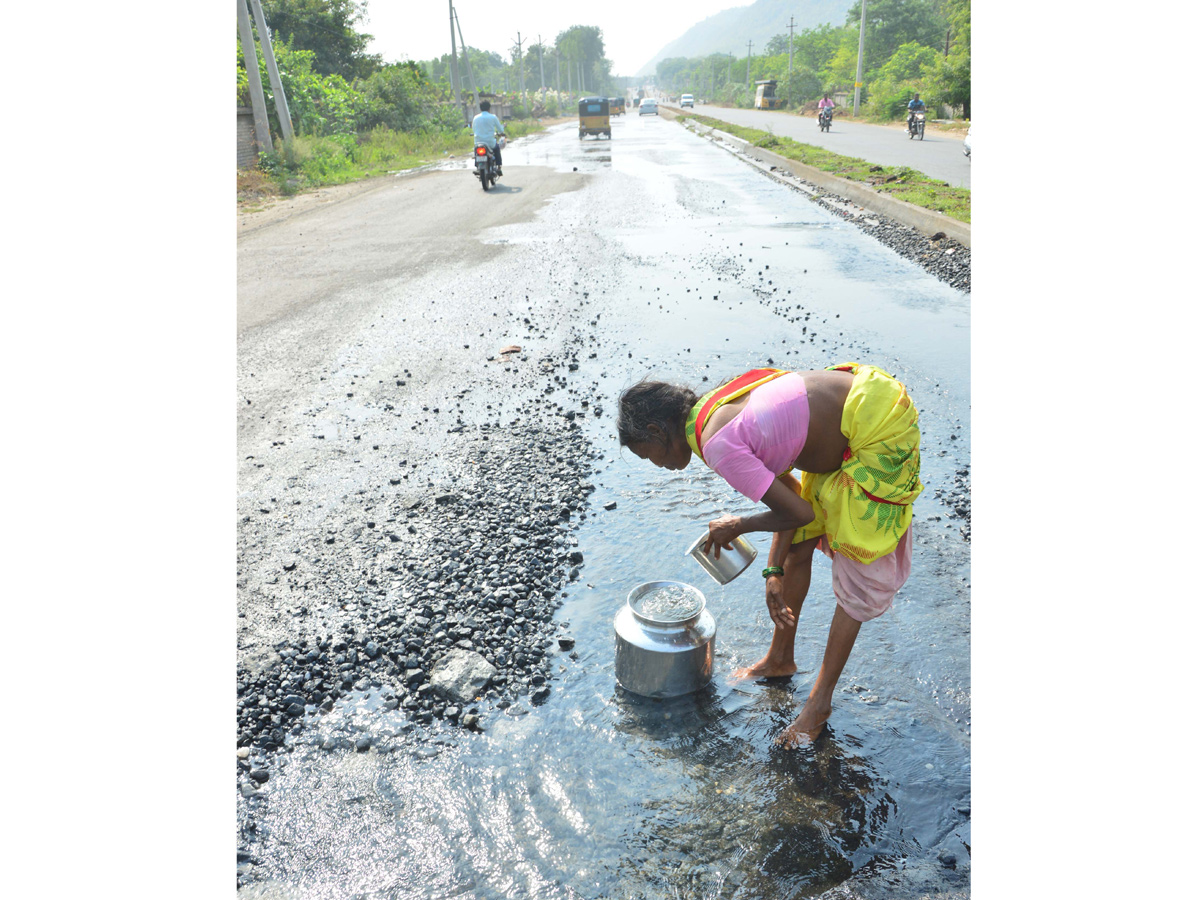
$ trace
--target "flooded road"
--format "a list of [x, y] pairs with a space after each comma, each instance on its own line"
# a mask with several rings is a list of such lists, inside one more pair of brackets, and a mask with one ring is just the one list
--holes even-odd
[[[354, 448], [342, 457], [315, 440], [274, 447], [279, 478], [319, 465], [322, 485], [307, 516], [321, 523], [355, 516], [356, 495], [396, 472], [394, 456], [374, 463], [353, 434], [372, 428], [381, 447], [416, 421], [373, 419], [362, 410], [377, 375], [429, 370], [409, 409], [454, 397], [460, 426], [490, 421], [511, 432], [545, 396], [553, 396], [585, 440], [591, 492], [570, 541], [582, 556], [577, 578], [560, 583], [546, 697], [479, 707], [480, 733], [437, 719], [420, 723], [380, 685], [355, 686], [323, 713], [311, 708], [277, 755], [252, 817], [243, 797], [238, 813], [254, 877], [238, 896], [305, 898], [815, 898], [840, 885], [862, 899], [969, 895], [971, 770], [970, 547], [964, 521], [938, 497], [970, 468], [969, 300], [818, 206], [662, 118], [615, 118], [612, 141], [578, 140], [570, 126], [505, 150], [506, 179], [476, 202], [491, 209], [543, 169], [589, 176], [581, 187], [554, 195], [532, 222], [491, 227], [479, 234], [487, 252], [447, 270], [373, 283], [370, 317], [343, 320], [328, 347], [305, 347], [304, 366], [320, 357], [324, 375], [300, 372], [286, 350], [296, 331], [252, 330], [239, 343], [239, 387], [255, 375], [274, 384], [270, 412], [239, 438], [239, 456], [253, 456], [295, 421]], [[849, 360], [878, 364], [905, 383], [921, 414], [924, 493], [915, 507], [913, 572], [891, 611], [863, 627], [838, 687], [829, 727], [811, 748], [785, 752], [772, 741], [797, 714], [816, 675], [834, 607], [827, 560], [819, 555], [797, 635], [797, 675], [768, 682], [738, 681], [731, 672], [762, 657], [772, 632], [757, 568], [720, 587], [683, 552], [717, 514], [752, 512], [748, 502], [700, 464], [666, 473], [617, 448], [616, 397], [644, 375], [689, 383], [701, 392], [755, 365], [811, 369]], [[717, 624], [713, 682], [698, 694], [667, 701], [642, 700], [615, 685], [613, 620], [632, 587], [656, 579], [685, 581], [700, 589]], [[411, 488], [437, 492], [455, 473], [456, 437], [428, 433], [428, 478]], [[239, 504], [252, 508], [276, 489], [267, 473], [242, 467]], [[491, 354], [510, 341], [520, 343], [526, 363], [467, 362], [483, 338]], [[543, 377], [533, 361], [578, 346], [577, 363]], [[770, 535], [748, 535], [765, 559]], [[355, 752], [353, 735], [369, 735], [370, 750]], [[530, 374], [501, 388], [507, 368]], [[257, 549], [263, 559], [286, 552], [283, 545]]]

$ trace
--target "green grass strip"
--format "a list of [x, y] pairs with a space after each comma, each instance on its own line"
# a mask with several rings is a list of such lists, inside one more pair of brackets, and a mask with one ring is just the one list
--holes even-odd
[[[279, 150], [262, 156], [260, 166], [282, 194], [288, 195], [322, 186], [347, 183], [444, 160], [449, 155], [471, 154], [474, 144], [472, 131], [465, 129], [449, 131], [400, 132], [382, 127], [360, 135], [298, 136], [283, 144]], [[506, 134], [511, 139], [546, 130], [543, 126], [533, 121], [512, 121], [505, 123]]]
[[920, 207], [938, 212], [965, 223], [970, 223], [970, 189], [952, 187], [906, 166], [883, 166], [756, 129], [741, 126], [700, 115], [679, 112], [678, 119], [690, 119], [738, 137], [755, 146], [848, 180], [869, 184], [879, 192]]

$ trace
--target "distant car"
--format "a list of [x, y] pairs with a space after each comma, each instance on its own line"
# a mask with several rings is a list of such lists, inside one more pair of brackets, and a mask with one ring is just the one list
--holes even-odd
[[651, 113], [658, 116], [658, 101], [654, 98], [644, 98], [639, 105], [639, 116]]
[[682, 94], [680, 101], [680, 107], [690, 107], [694, 108], [694, 97], [690, 94]]
[[963, 148], [964, 155], [970, 158], [971, 154], [971, 135], [970, 133], [971, 129], [969, 125], [968, 131], [964, 139]]

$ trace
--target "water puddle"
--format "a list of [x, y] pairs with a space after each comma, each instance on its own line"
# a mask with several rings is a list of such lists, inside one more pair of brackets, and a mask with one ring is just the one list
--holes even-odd
[[[970, 708], [969, 550], [930, 487], [915, 509], [913, 574], [890, 612], [864, 626], [838, 686], [828, 730], [811, 746], [787, 752], [773, 742], [798, 713], [818, 670], [834, 608], [828, 560], [818, 554], [796, 641], [797, 674], [787, 679], [741, 680], [734, 671], [762, 658], [772, 628], [755, 568], [722, 587], [684, 552], [715, 516], [756, 509], [698, 463], [676, 473], [660, 471], [616, 447], [612, 412], [619, 390], [651, 373], [703, 387], [760, 364], [806, 369], [856, 357], [883, 366], [905, 381], [921, 412], [924, 481], [930, 486], [948, 483], [969, 458], [969, 310], [964, 298], [833, 217], [673, 126], [652, 139], [631, 120], [613, 151], [583, 150], [571, 130], [510, 149], [506, 163], [608, 171], [583, 189], [555, 199], [535, 224], [493, 230], [491, 243], [513, 242], [521, 263], [506, 273], [513, 293], [549, 293], [555, 305], [601, 297], [590, 333], [597, 336], [555, 398], [573, 408], [598, 455], [591, 478], [597, 488], [575, 536], [584, 558], [580, 578], [564, 585], [548, 698], [535, 704], [528, 696], [504, 710], [477, 704], [484, 730], [475, 734], [435, 720], [426, 736], [381, 685], [365, 687], [323, 715], [313, 713], [263, 790], [260, 836], [272, 850], [243, 896], [418, 898], [741, 898], [763, 900], [813, 896], [855, 877], [897, 887], [888, 896], [916, 896], [916, 882], [938, 891], [969, 888]], [[698, 588], [717, 624], [713, 680], [698, 693], [651, 701], [619, 688], [614, 671], [614, 618], [635, 585], [656, 580], [684, 582]], [[606, 249], [610, 266], [546, 270], [565, 229], [583, 220], [621, 179], [628, 189], [583, 237]], [[701, 191], [689, 156], [719, 153]], [[599, 396], [607, 409], [601, 418], [580, 406], [580, 398]], [[765, 559], [770, 535], [747, 535]], [[634, 225], [624, 204], [636, 204], [646, 217]]]

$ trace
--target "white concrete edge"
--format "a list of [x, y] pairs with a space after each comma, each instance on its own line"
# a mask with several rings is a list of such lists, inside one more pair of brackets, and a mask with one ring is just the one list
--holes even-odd
[[[748, 156], [761, 159], [796, 176], [854, 202], [865, 209], [893, 219], [929, 236], [940, 233], [970, 248], [970, 224], [889, 196], [860, 183], [848, 180], [753, 145], [743, 139], [719, 130], [698, 124], [693, 127], [684, 122], [685, 127], [702, 137], [722, 141]], [[670, 120], [676, 121], [677, 117], [669, 107], [660, 107]]]

